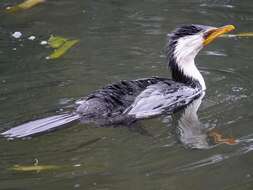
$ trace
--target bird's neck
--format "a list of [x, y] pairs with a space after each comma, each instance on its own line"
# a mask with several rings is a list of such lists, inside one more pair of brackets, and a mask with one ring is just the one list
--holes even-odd
[[187, 84], [193, 86], [200, 85], [202, 90], [206, 90], [206, 87], [204, 79], [200, 72], [196, 67], [194, 59], [195, 59], [195, 55], [193, 53], [193, 55], [182, 57], [173, 55], [168, 57], [169, 66], [171, 70], [172, 75], [172, 79], [175, 81]]

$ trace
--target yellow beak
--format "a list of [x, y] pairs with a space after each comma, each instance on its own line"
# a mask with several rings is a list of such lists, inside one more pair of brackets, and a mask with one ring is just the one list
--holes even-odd
[[216, 29], [211, 30], [206, 33], [204, 37], [205, 39], [203, 43], [204, 46], [208, 45], [210, 43], [216, 39], [216, 38], [225, 33], [227, 33], [235, 29], [235, 26], [231, 25], [227, 25]]

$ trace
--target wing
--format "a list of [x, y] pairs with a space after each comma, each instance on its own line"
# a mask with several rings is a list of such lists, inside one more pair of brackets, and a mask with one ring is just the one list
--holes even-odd
[[150, 117], [161, 114], [165, 111], [172, 112], [177, 108], [184, 106], [188, 104], [195, 98], [203, 92], [198, 88], [193, 88], [177, 82], [172, 82], [168, 84], [164, 82], [159, 82], [159, 83], [148, 86], [145, 90], [138, 95], [135, 100], [125, 111], [126, 114], [133, 116], [137, 118], [145, 118]]
[[122, 114], [126, 108], [128, 108], [135, 100], [137, 96], [149, 86], [155, 84], [160, 83], [158, 82], [169, 80], [167, 79], [155, 77], [146, 78], [128, 81], [123, 80], [106, 86], [77, 101], [76, 103], [80, 105], [77, 109], [77, 112], [82, 115], [95, 115], [99, 117], [102, 116], [109, 116], [113, 115]]

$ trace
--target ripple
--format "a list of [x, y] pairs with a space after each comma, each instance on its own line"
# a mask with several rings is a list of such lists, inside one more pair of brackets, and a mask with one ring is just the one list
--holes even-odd
[[245, 145], [244, 145], [238, 148], [234, 151], [229, 153], [217, 154], [211, 156], [188, 164], [182, 166], [176, 169], [178, 171], [182, 171], [193, 170], [199, 168], [204, 167], [215, 164], [237, 156], [242, 156], [240, 155], [246, 154], [252, 151], [253, 149], [253, 139], [251, 138], [249, 139], [240, 140], [237, 142], [246, 142], [249, 144]]
[[204, 51], [203, 54], [205, 55], [218, 56], [223, 56], [223, 57], [228, 55], [222, 52], [216, 51]]
[[202, 3], [201, 5], [200, 3], [200, 7], [210, 7], [208, 8], [213, 7], [211, 8], [216, 7], [218, 7], [231, 8], [231, 9], [236, 7], [234, 5], [226, 4], [216, 4], [214, 3], [210, 4], [206, 3]]

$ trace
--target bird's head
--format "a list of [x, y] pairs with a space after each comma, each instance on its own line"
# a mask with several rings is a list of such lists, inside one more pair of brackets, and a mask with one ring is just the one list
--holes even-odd
[[236, 28], [232, 25], [228, 25], [218, 28], [209, 26], [197, 25], [186, 25], [178, 28], [173, 32], [169, 36], [169, 40], [166, 47], [166, 52], [167, 60], [168, 64], [172, 71], [172, 76], [174, 80], [181, 82], [186, 82], [191, 80], [189, 79], [195, 79], [200, 80], [200, 74], [196, 68], [194, 62], [194, 58], [203, 47], [206, 46], [212, 42], [217, 38], [223, 34], [231, 31]]

